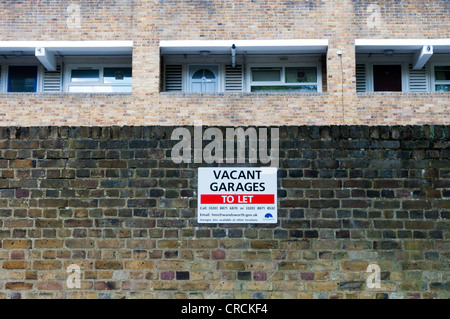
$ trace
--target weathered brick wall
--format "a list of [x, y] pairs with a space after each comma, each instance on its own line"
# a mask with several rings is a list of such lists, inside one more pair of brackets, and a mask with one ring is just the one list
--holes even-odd
[[[277, 224], [221, 225], [196, 224], [197, 167], [203, 165], [174, 164], [170, 158], [172, 127], [3, 127], [0, 132], [0, 298], [39, 297], [72, 298], [168, 297], [300, 298], [448, 298], [450, 286], [449, 258], [450, 176], [450, 126], [294, 126], [280, 128], [280, 166], [278, 176], [279, 220]], [[381, 267], [381, 288], [371, 290], [366, 286], [367, 268], [371, 262]], [[66, 288], [67, 268], [71, 263], [81, 266], [81, 289]]]
[[133, 34], [134, 0], [42, 0], [26, 1], [6, 0], [0, 2], [1, 25], [0, 23], [1, 40], [15, 41], [20, 40], [39, 40], [43, 41], [60, 40], [117, 40], [130, 39]]
[[[195, 125], [194, 120], [202, 120], [205, 125], [339, 125], [345, 124], [370, 125], [403, 125], [450, 124], [449, 93], [372, 94], [369, 98], [355, 93], [355, 53], [354, 40], [358, 38], [380, 39], [389, 38], [418, 39], [427, 38], [447, 39], [450, 31], [449, 2], [445, 0], [395, 1], [381, 0], [365, 1], [337, 0], [317, 1], [307, 0], [289, 1], [285, 0], [183, 1], [130, 0], [77, 1], [40, 1], [0, 1], [1, 22], [0, 27], [1, 40], [133, 40], [133, 94], [111, 96], [103, 94], [92, 95], [0, 94], [0, 126], [63, 125], [170, 125], [176, 124]], [[160, 69], [159, 40], [187, 40], [241, 39], [329, 39], [329, 46], [326, 58], [327, 68], [327, 93], [314, 95], [302, 94], [174, 94], [160, 93]], [[342, 51], [342, 70], [341, 58], [336, 54], [338, 50]]]

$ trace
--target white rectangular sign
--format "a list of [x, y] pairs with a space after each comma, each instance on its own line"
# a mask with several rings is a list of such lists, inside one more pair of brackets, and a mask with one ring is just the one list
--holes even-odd
[[254, 167], [214, 167], [198, 168], [198, 223], [277, 223], [277, 168], [273, 167], [264, 167], [260, 168]]

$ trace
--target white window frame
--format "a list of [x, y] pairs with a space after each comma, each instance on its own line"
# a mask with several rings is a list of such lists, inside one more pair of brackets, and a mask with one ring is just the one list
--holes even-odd
[[[322, 92], [322, 72], [320, 63], [297, 63], [253, 63], [247, 65], [245, 74], [244, 79], [246, 86], [246, 91], [251, 93], [251, 86], [300, 86], [317, 85], [317, 92]], [[317, 82], [293, 83], [285, 83], [285, 68], [288, 67], [315, 67], [317, 74]], [[280, 81], [263, 81], [253, 82], [252, 77], [252, 68], [281, 68]], [[268, 93], [284, 93], [282, 92], [272, 92], [268, 91]], [[300, 93], [309, 93], [307, 92], [297, 92]]]
[[[370, 93], [374, 93], [373, 69], [373, 65], [401, 65], [402, 83], [402, 92], [409, 92], [409, 66], [412, 62], [412, 56], [408, 55], [400, 55], [391, 57], [385, 56], [374, 56], [370, 57], [364, 56], [359, 58], [357, 53], [356, 55], [355, 68], [357, 64], [364, 64], [366, 71], [366, 92]], [[384, 92], [396, 93], [397, 92], [385, 91]], [[381, 91], [375, 93], [382, 93]]]
[[[126, 84], [104, 83], [104, 68], [113, 67], [123, 67], [132, 68], [132, 64], [122, 63], [77, 63], [75, 64], [67, 64], [64, 69], [63, 84], [63, 92], [67, 92], [72, 94], [83, 93], [88, 93], [101, 94], [110, 93], [115, 94], [132, 93], [132, 84]], [[92, 81], [80, 82], [71, 82], [71, 70], [82, 70], [84, 69], [99, 69], [99, 80], [96, 82]], [[129, 86], [131, 91], [123, 92], [70, 92], [70, 87], [87, 87], [85, 86], [105, 87], [109, 87], [114, 86], [118, 87], [125, 86]]]
[[[383, 62], [379, 61], [381, 62], [371, 62], [366, 64], [367, 68], [367, 85], [369, 92], [375, 92], [374, 89], [374, 76], [373, 67], [377, 65], [400, 65], [401, 67], [402, 92], [406, 92], [409, 91], [408, 84], [409, 68], [409, 64], [411, 63], [405, 62]], [[384, 92], [393, 92], [391, 91], [378, 91], [379, 93]]]
[[[267, 55], [261, 54], [259, 55], [243, 57], [242, 55], [236, 56], [236, 65], [242, 65], [242, 92], [251, 92], [250, 83], [251, 74], [249, 69], [252, 67], [314, 67], [317, 69], [317, 83], [289, 83], [289, 85], [297, 86], [298, 85], [317, 85], [317, 92], [323, 92], [322, 75], [322, 63], [318, 54], [313, 54], [301, 56], [293, 55]], [[182, 93], [195, 93], [189, 91], [189, 65], [219, 65], [218, 86], [218, 93], [227, 93], [225, 90], [225, 71], [226, 65], [231, 65], [231, 59], [230, 55], [208, 56], [209, 60], [194, 54], [192, 55], [169, 55], [164, 57], [163, 71], [165, 76], [166, 65], [181, 65], [182, 73], [181, 77], [182, 85]], [[299, 94], [306, 94], [309, 92], [295, 92]], [[290, 59], [287, 61], [279, 62], [282, 59]], [[277, 92], [280, 94], [290, 92]], [[162, 88], [166, 94], [165, 87]], [[281, 85], [279, 82], [275, 84]]]
[[[42, 65], [37, 63], [30, 62], [14, 61], [3, 63], [1, 65], [1, 79], [0, 92], [7, 93], [38, 93], [43, 92], [43, 83], [44, 69]], [[37, 66], [36, 90], [35, 92], [8, 92], [9, 72], [9, 66]]]
[[435, 67], [438, 66], [449, 66], [450, 68], [450, 61], [448, 62], [435, 62], [431, 64], [431, 73], [430, 77], [431, 83], [431, 91], [433, 92], [437, 92], [435, 86], [438, 85], [442, 84], [446, 85], [446, 84], [450, 86], [450, 81], [436, 81], [435, 74]]

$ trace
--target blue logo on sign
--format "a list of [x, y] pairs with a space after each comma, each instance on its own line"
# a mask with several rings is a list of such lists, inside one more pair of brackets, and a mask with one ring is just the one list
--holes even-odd
[[269, 213], [268, 213], [266, 214], [265, 214], [264, 218], [267, 219], [273, 219], [273, 215]]

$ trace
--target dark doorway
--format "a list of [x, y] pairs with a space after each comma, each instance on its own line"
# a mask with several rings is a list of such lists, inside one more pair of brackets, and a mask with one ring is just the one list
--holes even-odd
[[373, 65], [374, 89], [375, 92], [380, 91], [397, 91], [402, 92], [402, 72], [401, 65]]

